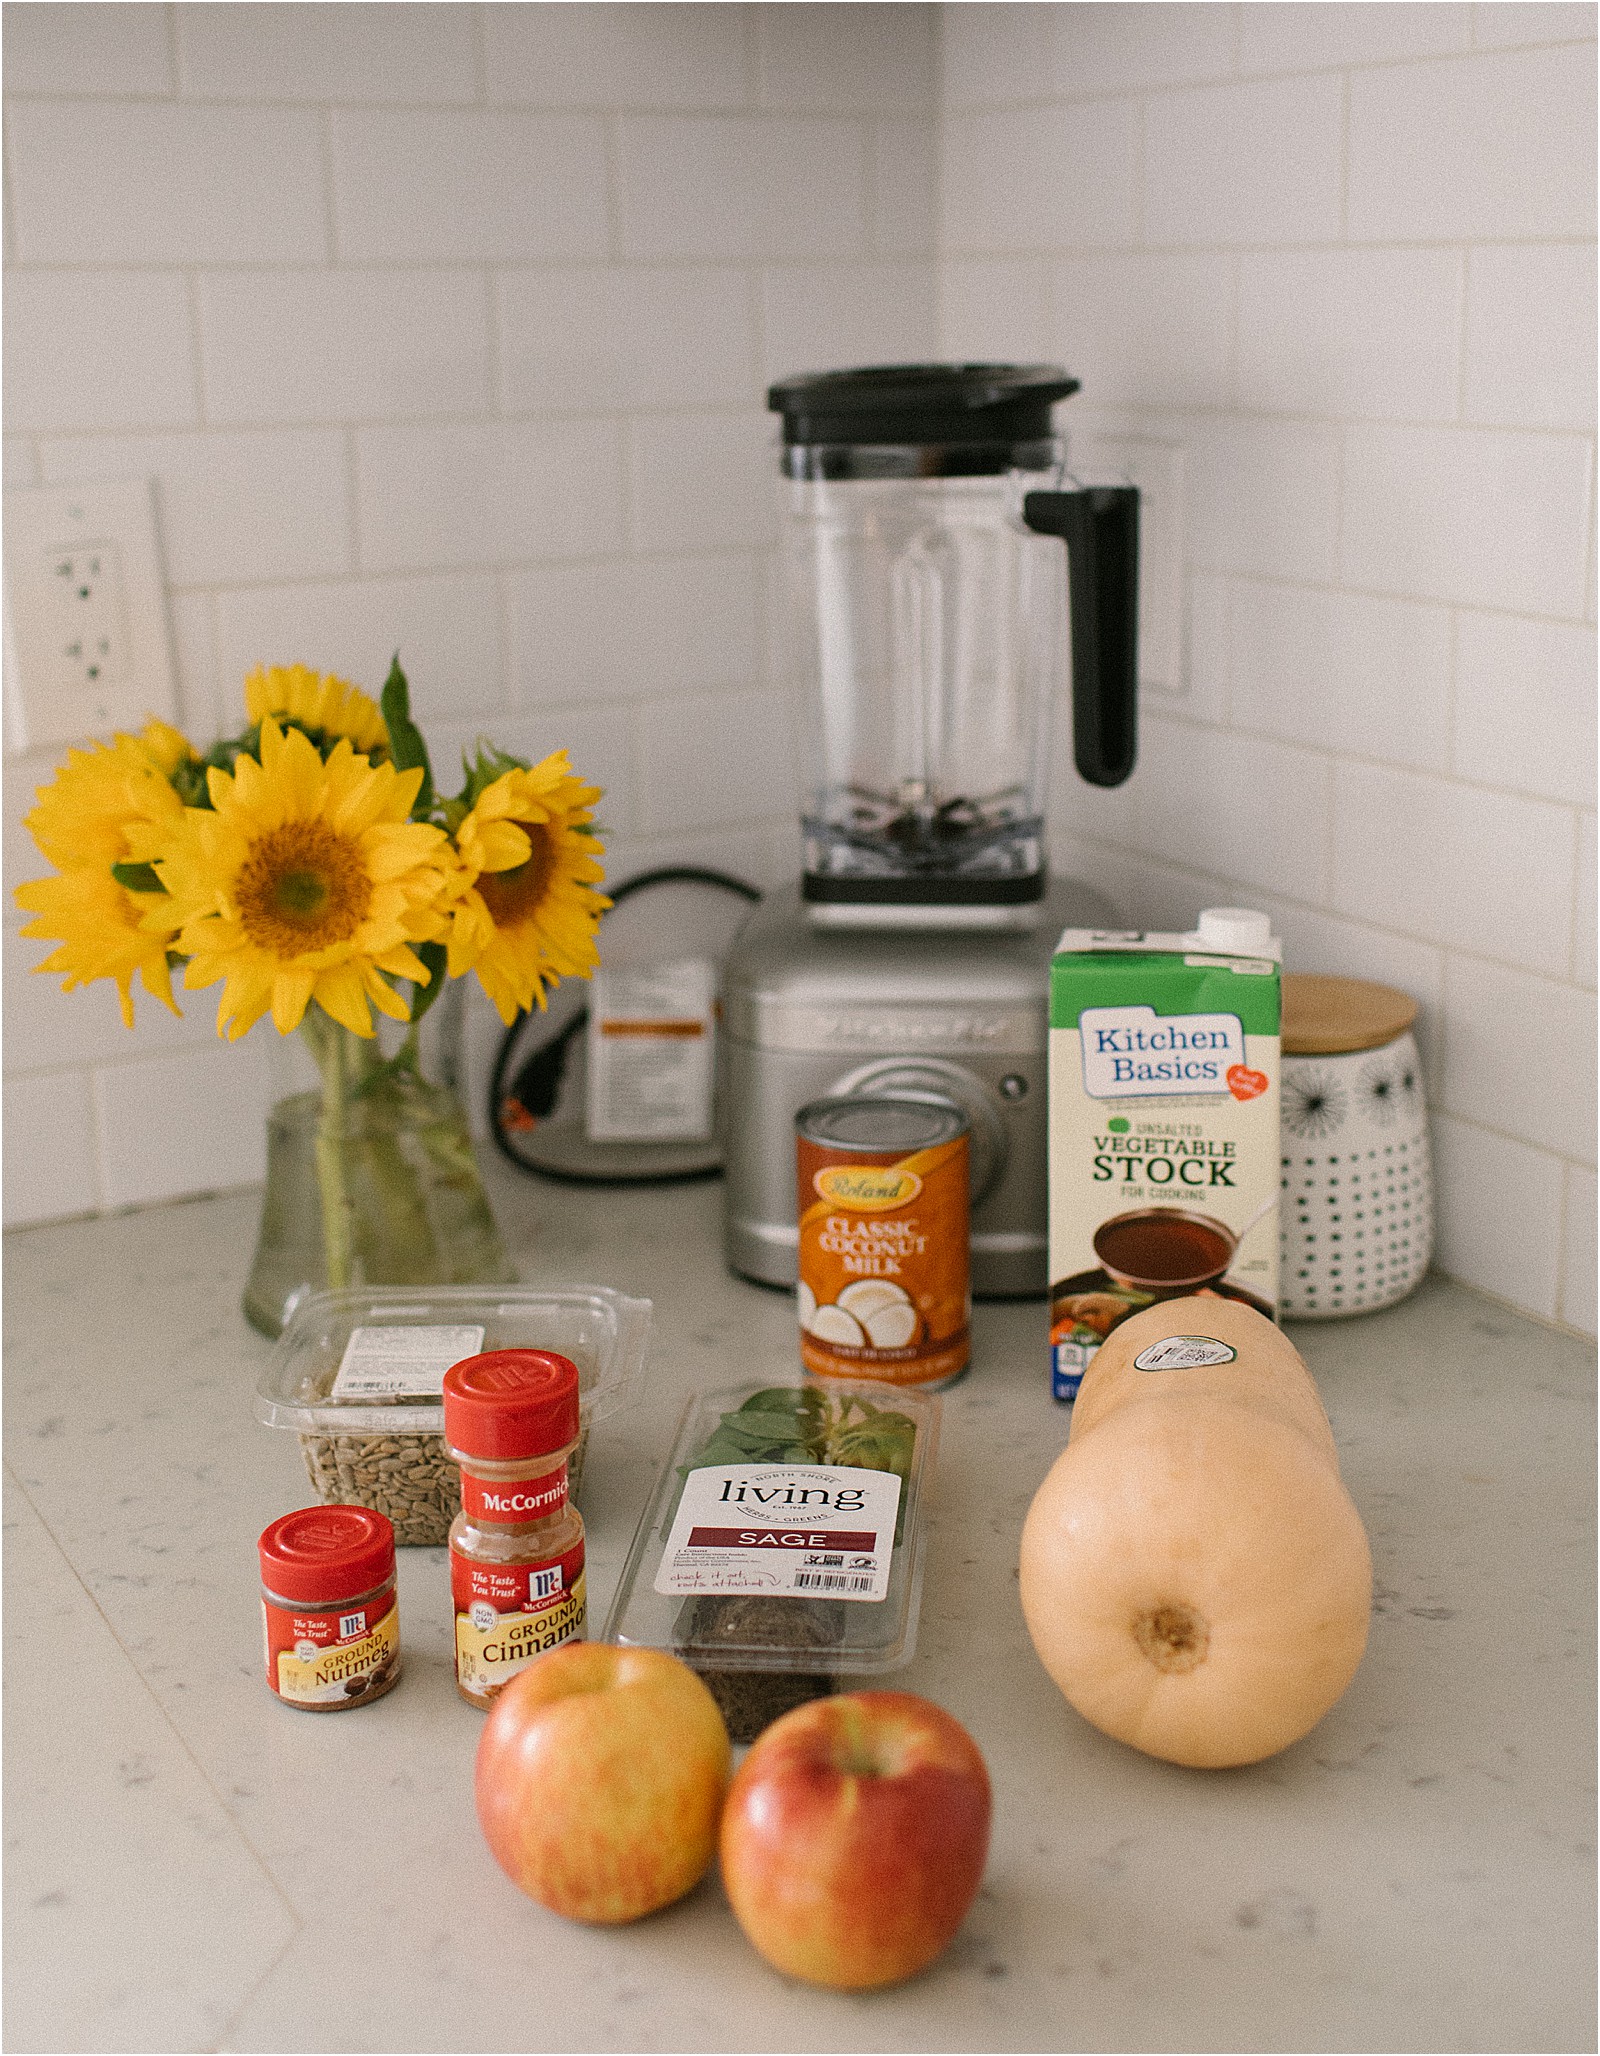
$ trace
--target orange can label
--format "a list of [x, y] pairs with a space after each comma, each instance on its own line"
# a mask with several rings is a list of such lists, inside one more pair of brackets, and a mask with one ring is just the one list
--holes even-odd
[[968, 1363], [970, 1308], [968, 1257], [969, 1172], [966, 1134], [904, 1156], [891, 1151], [843, 1153], [801, 1134], [798, 1143], [800, 1357], [807, 1372], [819, 1377], [868, 1378], [904, 1385], [939, 1385], [958, 1375]]

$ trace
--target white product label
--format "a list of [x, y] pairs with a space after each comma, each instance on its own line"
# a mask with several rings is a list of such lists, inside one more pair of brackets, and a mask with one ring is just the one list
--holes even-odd
[[653, 1584], [664, 1595], [756, 1593], [880, 1601], [887, 1596], [901, 1481], [894, 1473], [850, 1467], [735, 1463], [691, 1470]]
[[330, 1395], [334, 1400], [441, 1396], [443, 1374], [456, 1363], [481, 1351], [485, 1331], [482, 1325], [366, 1326], [351, 1331]]
[[1152, 1345], [1134, 1358], [1135, 1368], [1147, 1371], [1211, 1366], [1236, 1361], [1236, 1350], [1218, 1339], [1201, 1335], [1174, 1335]]
[[592, 982], [586, 1048], [586, 1126], [591, 1141], [689, 1141], [710, 1139], [712, 1118], [715, 969], [707, 959], [687, 959], [645, 966], [596, 970]]
[[1079, 1021], [1085, 1094], [1096, 1099], [1230, 1093], [1229, 1071], [1245, 1064], [1245, 1040], [1241, 1019], [1233, 1013], [1158, 1015], [1151, 1006], [1083, 1008]]

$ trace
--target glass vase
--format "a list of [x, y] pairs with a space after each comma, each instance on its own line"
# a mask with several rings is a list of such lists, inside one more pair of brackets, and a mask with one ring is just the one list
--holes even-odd
[[374, 1040], [359, 1038], [312, 1009], [303, 1030], [322, 1071], [322, 1088], [282, 1098], [268, 1117], [267, 1173], [257, 1245], [243, 1301], [245, 1316], [260, 1332], [275, 1338], [302, 1296], [327, 1287], [511, 1282], [515, 1279], [492, 1214], [462, 1107], [452, 1087], [426, 1080], [417, 1062], [413, 1037], [396, 1057], [384, 1060]]

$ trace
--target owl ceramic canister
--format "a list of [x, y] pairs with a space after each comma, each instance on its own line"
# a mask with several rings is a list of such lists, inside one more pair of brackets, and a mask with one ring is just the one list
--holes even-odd
[[1332, 1318], [1367, 1312], [1393, 1304], [1414, 1289], [1429, 1267], [1433, 1237], [1433, 1189], [1421, 1070], [1412, 1030], [1418, 1004], [1393, 988], [1354, 979], [1298, 973], [1283, 978], [1281, 1141], [1282, 1169], [1280, 1314], [1293, 1318]]

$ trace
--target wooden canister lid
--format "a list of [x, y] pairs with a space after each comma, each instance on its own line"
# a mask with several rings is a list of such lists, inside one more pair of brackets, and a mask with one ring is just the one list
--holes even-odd
[[1418, 1003], [1406, 993], [1378, 983], [1320, 974], [1288, 973], [1282, 978], [1282, 1047], [1284, 1054], [1301, 1055], [1348, 1053], [1383, 1047], [1410, 1028], [1418, 1013]]

